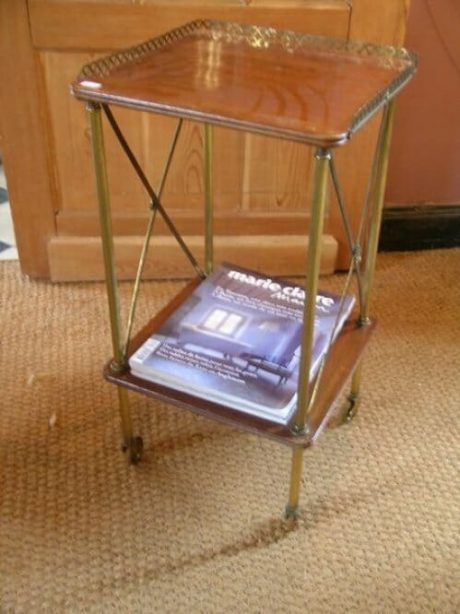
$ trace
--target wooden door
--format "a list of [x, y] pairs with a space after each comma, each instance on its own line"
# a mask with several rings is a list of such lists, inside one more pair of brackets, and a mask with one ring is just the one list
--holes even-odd
[[[110, 51], [135, 44], [200, 16], [273, 26], [318, 34], [401, 43], [407, 6], [406, 0], [389, 0], [377, 16], [370, 0], [307, 0], [147, 0], [141, 4], [125, 0], [22, 0], [0, 3], [0, 13], [5, 62], [3, 83], [10, 83], [24, 94], [10, 99], [2, 92], [4, 157], [23, 272], [35, 277], [50, 277], [56, 280], [97, 279], [103, 276], [89, 136], [84, 106], [69, 95], [69, 85], [83, 64]], [[305, 258], [305, 236], [308, 229], [308, 193], [311, 152], [306, 146], [219, 128], [214, 129], [214, 167], [216, 258], [247, 264], [273, 274], [296, 274], [303, 271]], [[202, 129], [197, 123], [186, 122], [164, 195], [164, 205], [194, 251], [202, 250], [203, 202]], [[148, 200], [109, 130], [105, 132], [118, 264], [122, 278], [133, 276], [148, 213]], [[174, 126], [174, 120], [140, 112], [113, 109], [128, 140], [154, 185], [158, 182]], [[357, 217], [377, 128], [374, 120], [340, 156], [339, 163], [348, 199], [355, 204], [352, 217]], [[153, 246], [157, 254], [147, 267], [146, 276], [182, 276], [193, 272], [165, 228], [159, 223]], [[323, 241], [323, 271], [330, 271], [347, 263], [343, 233], [332, 202]]]

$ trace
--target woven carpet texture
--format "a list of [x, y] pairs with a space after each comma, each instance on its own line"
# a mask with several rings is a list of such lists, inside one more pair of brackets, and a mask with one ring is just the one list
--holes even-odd
[[[0, 451], [0, 612], [221, 612], [332, 613], [349, 612], [454, 613], [460, 611], [460, 499], [458, 441], [460, 385], [460, 249], [379, 255], [372, 307], [379, 324], [365, 357], [361, 410], [351, 424], [326, 430], [315, 446], [305, 452], [300, 518], [293, 528], [282, 517], [287, 495], [291, 456], [290, 449], [137, 395], [130, 395], [135, 431], [144, 437], [145, 455], [139, 466], [130, 466], [121, 450], [116, 388], [102, 379], [102, 367], [111, 354], [105, 290], [100, 282], [56, 285], [25, 279], [14, 262], [0, 263], [1, 340]], [[176, 294], [182, 282], [149, 282], [144, 285], [139, 311], [140, 323]], [[123, 283], [121, 304], [128, 305], [131, 283]]]

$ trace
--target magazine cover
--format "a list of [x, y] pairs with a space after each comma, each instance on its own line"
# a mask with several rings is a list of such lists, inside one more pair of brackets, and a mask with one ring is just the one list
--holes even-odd
[[[202, 282], [187, 299], [168, 319], [128, 360], [132, 373], [140, 377], [249, 413], [281, 423], [287, 423], [296, 406], [305, 291], [302, 287], [283, 280], [272, 279], [261, 274], [224, 263]], [[313, 356], [310, 377], [314, 377], [334, 331], [340, 300], [340, 296], [320, 291], [317, 296]], [[336, 332], [338, 332], [352, 309], [354, 299], [346, 296]]]

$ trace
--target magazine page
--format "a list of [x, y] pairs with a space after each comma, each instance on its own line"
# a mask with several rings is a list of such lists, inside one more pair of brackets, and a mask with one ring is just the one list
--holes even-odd
[[[217, 402], [232, 408], [282, 423], [287, 423], [296, 405], [305, 291], [302, 287], [283, 280], [274, 280], [255, 272], [224, 263], [197, 287], [189, 297], [168, 319], [131, 357], [129, 363], [133, 373], [143, 378]], [[317, 297], [312, 367], [310, 376], [314, 377], [332, 334], [340, 301], [340, 297], [327, 293], [319, 293]], [[343, 320], [352, 308], [353, 298], [346, 297]]]

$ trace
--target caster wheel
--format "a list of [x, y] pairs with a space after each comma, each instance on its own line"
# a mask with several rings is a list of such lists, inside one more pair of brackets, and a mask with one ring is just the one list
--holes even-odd
[[143, 448], [143, 441], [140, 436], [136, 436], [131, 438], [128, 442], [123, 443], [121, 448], [123, 452], [129, 452], [129, 461], [133, 464], [138, 464], [142, 458]]
[[140, 436], [136, 436], [131, 439], [129, 447], [129, 459], [131, 463], [135, 465], [139, 463], [142, 457], [143, 449], [143, 441]]
[[358, 397], [350, 395], [348, 399], [348, 408], [345, 413], [344, 422], [346, 423], [350, 423], [353, 419], [357, 413], [360, 401]]
[[295, 523], [298, 521], [299, 515], [299, 511], [297, 506], [293, 507], [289, 505], [286, 505], [285, 509], [284, 520], [290, 523]]

